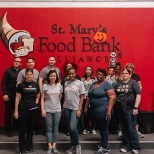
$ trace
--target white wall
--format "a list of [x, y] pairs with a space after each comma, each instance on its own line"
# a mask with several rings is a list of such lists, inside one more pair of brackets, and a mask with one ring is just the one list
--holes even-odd
[[12, 7], [19, 8], [24, 8], [28, 7], [28, 8], [51, 7], [59, 7], [57, 8], [65, 7], [69, 7], [73, 8], [82, 7], [86, 8], [90, 7], [91, 8], [95, 7], [100, 8], [154, 8], [154, 0], [111, 0], [106, 1], [104, 0], [66, 0], [57, 0], [59, 1], [51, 0], [46, 0], [42, 2], [41, 0], [32, 0], [34, 1], [28, 0], [8, 0], [0, 0], [0, 8], [7, 8], [5, 7], [14, 8]]

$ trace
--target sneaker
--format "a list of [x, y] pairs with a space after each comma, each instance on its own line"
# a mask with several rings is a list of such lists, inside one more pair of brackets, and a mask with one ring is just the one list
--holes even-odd
[[120, 130], [118, 134], [119, 139], [121, 136], [122, 138], [122, 131]]
[[95, 154], [108, 154], [108, 150], [101, 147], [100, 146], [99, 150], [94, 153]]
[[92, 130], [92, 134], [97, 134], [95, 130]]
[[[98, 145], [99, 150], [101, 151], [101, 148], [103, 152], [103, 147], [100, 145]], [[109, 144], [106, 149], [108, 152], [110, 151]]]
[[128, 151], [124, 148], [122, 148], [121, 147], [120, 152], [125, 153]]
[[47, 154], [51, 154], [52, 153], [52, 149], [50, 148], [49, 147], [46, 153]]
[[81, 145], [77, 145], [79, 146], [76, 146], [75, 150], [75, 154], [81, 154]]
[[86, 133], [87, 135], [87, 131], [85, 130], [81, 133], [85, 135]]
[[139, 152], [139, 150], [132, 150], [131, 153], [133, 153], [138, 154]]
[[74, 146], [72, 146], [68, 151], [67, 149], [66, 154], [74, 154], [76, 150]]
[[59, 153], [57, 149], [55, 148], [53, 148], [52, 151], [54, 154], [58, 154]]
[[65, 134], [67, 135], [65, 136], [70, 136], [69, 132]]
[[137, 131], [137, 133], [140, 138], [144, 138], [144, 134], [140, 133], [142, 132]]
[[27, 154], [27, 152], [25, 151], [20, 151], [19, 154]]

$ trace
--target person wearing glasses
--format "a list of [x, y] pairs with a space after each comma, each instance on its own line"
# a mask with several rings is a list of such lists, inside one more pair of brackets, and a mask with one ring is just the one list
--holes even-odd
[[[125, 69], [126, 67], [129, 71], [130, 69], [131, 75], [131, 79], [135, 81], [139, 84], [140, 90], [142, 90], [142, 84], [140, 76], [134, 72], [135, 67], [132, 63], [128, 63], [125, 65]], [[138, 129], [139, 129], [139, 125], [141, 121], [140, 108], [139, 108], [137, 117], [136, 122], [136, 128], [138, 135], [140, 138], [144, 138], [144, 134], [141, 133]]]
[[120, 152], [126, 153], [126, 152], [131, 150], [132, 153], [139, 153], [140, 149], [139, 138], [136, 129], [136, 116], [138, 113], [138, 108], [140, 103], [141, 97], [141, 91], [138, 83], [135, 81], [131, 79], [131, 74], [130, 70], [126, 69], [125, 68], [122, 72], [122, 80], [117, 82], [116, 86], [115, 87], [116, 96], [117, 96], [116, 102], [116, 106], [119, 120], [122, 131], [122, 146], [120, 150]]
[[[10, 137], [12, 136], [12, 129], [13, 129], [17, 130], [18, 128], [17, 124], [17, 120], [14, 119], [12, 115], [13, 115], [14, 108], [15, 102], [16, 88], [16, 84], [17, 76], [21, 69], [20, 68], [21, 62], [21, 58], [19, 57], [15, 57], [14, 59], [13, 66], [9, 68], [6, 69], [3, 75], [2, 80], [2, 85], [3, 99], [5, 102], [5, 112], [4, 125], [6, 133], [7, 136]], [[13, 122], [13, 127], [12, 124], [12, 120]], [[11, 119], [13, 118], [13, 120]]]

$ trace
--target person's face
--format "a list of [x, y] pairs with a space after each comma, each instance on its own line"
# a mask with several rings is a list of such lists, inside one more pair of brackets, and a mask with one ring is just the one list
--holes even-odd
[[98, 71], [97, 74], [97, 79], [99, 82], [103, 82], [105, 78], [105, 77], [103, 73]]
[[73, 67], [72, 64], [68, 63], [66, 66], [66, 71], [68, 72], [69, 69]]
[[28, 59], [27, 64], [28, 69], [29, 68], [33, 68], [35, 64], [34, 60], [32, 59]]
[[122, 73], [122, 78], [125, 80], [129, 80], [130, 79], [130, 75], [128, 71], [126, 70], [125, 69]]
[[55, 83], [57, 77], [55, 72], [54, 72], [50, 74], [49, 79], [51, 83]]
[[19, 67], [21, 64], [21, 59], [19, 58], [15, 58], [14, 61], [13, 65], [15, 68], [19, 68]]
[[90, 75], [92, 74], [92, 70], [91, 67], [87, 67], [85, 70], [85, 74], [89, 76]]
[[33, 79], [33, 73], [31, 72], [27, 72], [25, 76], [25, 78], [27, 82], [31, 82]]
[[109, 68], [108, 74], [112, 76], [114, 75], [114, 69], [113, 68]]
[[76, 75], [77, 75], [74, 69], [70, 69], [72, 70], [69, 70], [68, 75], [69, 75], [69, 79], [72, 81], [76, 79]]
[[54, 57], [50, 57], [48, 62], [49, 66], [54, 66], [56, 62], [56, 61]]
[[121, 70], [121, 67], [120, 66], [116, 66], [115, 71], [116, 74], [119, 74]]

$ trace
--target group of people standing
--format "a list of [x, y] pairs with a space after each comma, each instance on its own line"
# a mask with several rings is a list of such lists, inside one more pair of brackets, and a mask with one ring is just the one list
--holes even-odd
[[65, 63], [64, 68], [65, 75], [62, 79], [60, 71], [55, 65], [56, 61], [54, 57], [50, 56], [48, 60], [48, 65], [41, 70], [40, 73], [34, 68], [35, 62], [33, 57], [27, 57], [27, 68], [22, 70], [20, 68], [21, 62], [21, 58], [17, 57], [14, 60], [13, 66], [5, 71], [2, 80], [3, 99], [5, 102], [5, 129], [8, 137], [12, 135], [11, 115], [14, 111], [14, 121], [18, 121], [19, 131], [19, 150], [21, 154], [28, 153], [34, 153], [32, 140], [33, 138], [33, 132], [35, 121], [37, 115], [39, 102], [41, 102], [41, 114], [45, 121], [46, 131], [46, 136], [48, 147], [47, 154], [58, 153], [56, 146], [58, 139], [58, 132], [60, 119], [63, 111], [66, 120], [68, 133], [69, 131], [71, 145], [70, 149], [66, 151], [66, 154], [81, 154], [81, 146], [79, 142], [78, 129], [78, 124], [80, 120], [81, 122], [84, 135], [89, 131], [89, 118], [93, 124], [94, 122], [100, 133], [101, 141], [98, 151], [94, 152], [97, 154], [108, 154], [109, 149], [108, 138], [109, 134], [108, 127], [110, 119], [111, 119], [113, 106], [117, 110], [119, 122], [122, 130], [122, 146], [120, 150], [122, 152], [132, 151], [134, 153], [138, 153], [140, 150], [139, 140], [136, 128], [136, 115], [138, 114], [138, 110], [141, 97], [141, 84], [139, 76], [134, 74], [134, 68], [128, 66], [133, 66], [130, 62], [121, 72], [121, 66], [118, 62], [115, 67], [109, 66], [109, 75], [107, 76], [106, 70], [98, 67], [95, 78], [92, 66], [87, 66], [84, 70], [84, 74], [82, 78], [77, 74], [77, 65], [71, 62]]

